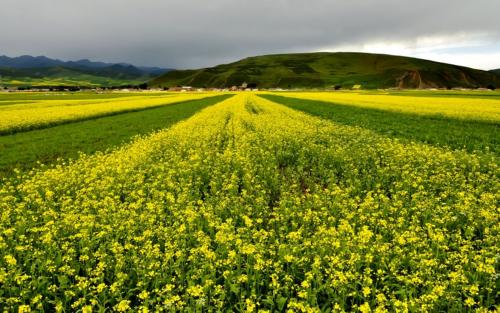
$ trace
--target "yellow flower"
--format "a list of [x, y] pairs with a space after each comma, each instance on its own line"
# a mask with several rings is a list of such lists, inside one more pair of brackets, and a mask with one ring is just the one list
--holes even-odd
[[469, 297], [465, 300], [465, 304], [467, 307], [471, 307], [475, 305], [475, 302], [473, 298]]
[[359, 307], [360, 312], [364, 313], [368, 313], [371, 312], [371, 309], [368, 303], [369, 302], [366, 302]]
[[126, 300], [122, 300], [115, 306], [115, 310], [118, 312], [125, 312], [130, 309], [130, 302], [132, 301]]
[[31, 309], [29, 305], [20, 305], [18, 309], [18, 313], [32, 312], [31, 311]]
[[364, 287], [362, 291], [364, 297], [368, 297], [371, 293], [371, 288], [369, 287]]
[[204, 294], [202, 286], [198, 285], [196, 285], [189, 287], [187, 290], [188, 294], [189, 294], [194, 297], [200, 297]]
[[143, 290], [139, 295], [138, 297], [143, 300], [147, 299], [149, 295], [149, 292], [145, 290]]
[[17, 260], [11, 255], [7, 255], [3, 257], [5, 258], [4, 259], [8, 265], [13, 266], [17, 265]]
[[378, 294], [377, 294], [376, 298], [378, 303], [381, 304], [385, 303], [387, 300], [386, 296], [384, 294], [380, 293]]
[[92, 313], [92, 307], [91, 305], [87, 305], [82, 308], [82, 313]]
[[106, 285], [105, 283], [100, 283], [96, 288], [97, 292], [100, 293], [105, 290], [107, 286]]
[[478, 294], [479, 292], [479, 286], [476, 284], [473, 285], [469, 287], [469, 292], [472, 293], [470, 294], [474, 296]]
[[246, 312], [254, 312], [256, 307], [255, 303], [250, 299], [246, 299], [245, 301], [246, 305]]
[[238, 278], [238, 282], [243, 283], [247, 282], [248, 280], [248, 276], [245, 274], [241, 274]]

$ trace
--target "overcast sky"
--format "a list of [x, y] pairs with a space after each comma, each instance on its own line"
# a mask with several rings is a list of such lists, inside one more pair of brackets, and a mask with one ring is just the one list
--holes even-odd
[[359, 51], [407, 55], [484, 69], [500, 68], [500, 0], [287, 0], [2, 0], [0, 12], [0, 55], [17, 56], [25, 54], [44, 55], [65, 60], [88, 59], [112, 62], [126, 62], [142, 65], [182, 68], [193, 68], [234, 61], [247, 56], [276, 53], [326, 51]]

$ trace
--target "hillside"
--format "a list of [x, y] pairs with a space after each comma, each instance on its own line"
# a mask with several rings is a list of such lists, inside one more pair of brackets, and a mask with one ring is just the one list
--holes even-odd
[[335, 86], [350, 88], [354, 85], [360, 85], [365, 89], [398, 87], [403, 88], [446, 88], [463, 87], [467, 88], [488, 87], [495, 87], [500, 80], [497, 76], [489, 72], [453, 65], [413, 58], [379, 54], [357, 53], [307, 53], [303, 54], [287, 54], [250, 57], [233, 63], [220, 65], [213, 67], [194, 70], [179, 70], [169, 72], [154, 79], [149, 82], [150, 86], [170, 87], [180, 85], [188, 85], [196, 87], [222, 87], [239, 86], [244, 82], [260, 88], [331, 88]]
[[140, 84], [153, 78], [170, 70], [154, 67], [138, 67], [125, 63], [115, 63], [93, 62], [86, 59], [75, 61], [63, 61], [42, 56], [37, 57], [27, 56], [23, 56], [12, 58], [5, 56], [0, 56], [0, 85], [11, 86], [59, 86], [63, 85], [70, 86], [112, 86], [130, 84]]
[[500, 69], [494, 69], [496, 70], [492, 70], [489, 72], [495, 73], [495, 74], [500, 76]]

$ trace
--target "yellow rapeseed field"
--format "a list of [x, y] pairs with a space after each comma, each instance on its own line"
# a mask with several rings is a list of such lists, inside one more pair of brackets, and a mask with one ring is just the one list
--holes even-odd
[[209, 93], [185, 93], [181, 94], [171, 94], [163, 96], [123, 97], [110, 99], [88, 100], [44, 100], [33, 102], [4, 105], [0, 106], [0, 133], [7, 133], [36, 128], [66, 122], [127, 111], [143, 109], [182, 101], [201, 99], [210, 95]]
[[136, 140], [111, 152], [82, 157], [77, 161], [19, 175], [4, 181], [0, 188], [0, 306], [8, 311], [102, 312], [106, 311], [269, 312], [308, 312], [331, 311], [388, 312], [495, 311], [498, 299], [499, 213], [498, 157], [491, 153], [476, 154], [386, 138], [364, 129], [340, 125], [301, 113], [250, 94], [243, 93], [208, 108], [170, 128]]
[[500, 100], [494, 99], [470, 98], [466, 99], [458, 97], [433, 97], [431, 92], [428, 97], [421, 96], [416, 97], [376, 94], [364, 92], [287, 92], [282, 94], [284, 96], [305, 99], [317, 100], [341, 104], [350, 105], [366, 108], [422, 115], [440, 115], [459, 119], [500, 122]]

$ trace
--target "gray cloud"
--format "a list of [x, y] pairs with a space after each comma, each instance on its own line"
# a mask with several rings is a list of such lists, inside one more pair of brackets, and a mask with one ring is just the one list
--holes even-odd
[[88, 58], [116, 62], [125, 61], [140, 65], [155, 65], [185, 68], [212, 65], [252, 55], [285, 52], [315, 51], [327, 47], [357, 46], [366, 43], [401, 43], [410, 47], [423, 37], [439, 36], [446, 38], [461, 34], [472, 41], [480, 34], [482, 39], [492, 43], [500, 43], [500, 28], [498, 22], [499, 0], [426, 0], [414, 1], [388, 0], [310, 0], [213, 0], [209, 1], [195, 0], [85, 0], [3, 0], [0, 12], [0, 54], [15, 55], [25, 54], [44, 55], [66, 59]]

